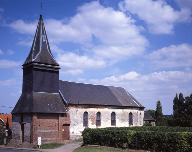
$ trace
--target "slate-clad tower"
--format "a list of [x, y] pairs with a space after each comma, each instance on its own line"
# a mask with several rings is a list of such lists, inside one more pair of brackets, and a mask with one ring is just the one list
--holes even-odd
[[51, 52], [43, 20], [42, 15], [40, 15], [39, 21], [37, 27], [31, 50], [26, 60], [23, 65], [23, 80], [22, 93], [17, 103], [12, 112], [13, 116], [13, 135], [15, 139], [19, 139], [21, 141], [36, 142], [38, 136], [41, 136], [43, 140], [60, 140], [66, 138], [62, 136], [62, 127], [65, 124], [69, 124], [64, 100], [61, 95], [59, 89], [59, 64], [55, 61]]

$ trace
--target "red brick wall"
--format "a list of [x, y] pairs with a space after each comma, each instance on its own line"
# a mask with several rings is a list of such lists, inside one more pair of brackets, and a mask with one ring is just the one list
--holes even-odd
[[0, 114], [0, 118], [4, 121], [5, 125], [7, 121], [7, 117], [8, 119], [10, 129], [12, 126], [12, 114]]
[[70, 122], [69, 118], [70, 119], [68, 114], [63, 116], [60, 114], [36, 114], [38, 115], [33, 115], [32, 122], [32, 134], [31, 139], [33, 143], [36, 143], [39, 136], [42, 138], [42, 142], [61, 142], [67, 139], [68, 138], [67, 136], [63, 137], [63, 125], [65, 124], [69, 124]]

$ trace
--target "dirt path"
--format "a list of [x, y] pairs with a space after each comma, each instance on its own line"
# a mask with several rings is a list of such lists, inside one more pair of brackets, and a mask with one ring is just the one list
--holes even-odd
[[65, 145], [55, 149], [42, 150], [42, 152], [74, 152], [72, 151], [81, 146], [81, 143], [68, 143], [70, 144], [65, 144]]

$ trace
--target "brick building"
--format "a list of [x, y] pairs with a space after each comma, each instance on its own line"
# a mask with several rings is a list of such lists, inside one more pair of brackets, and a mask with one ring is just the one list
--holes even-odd
[[100, 127], [116, 127], [141, 126], [143, 125], [144, 107], [130, 94], [124, 89], [119, 87], [96, 85], [71, 82], [59, 80], [59, 65], [54, 58], [51, 52], [48, 41], [42, 16], [40, 16], [35, 36], [33, 42], [31, 50], [26, 60], [23, 65], [23, 80], [22, 93], [12, 112], [13, 116], [13, 138], [22, 142], [28, 142], [37, 143], [37, 137], [42, 137], [43, 142], [59, 142], [70, 139], [78, 138], [85, 127], [89, 127], [93, 128]]
[[0, 119], [4, 124], [4, 125], [8, 124], [8, 125], [11, 129], [12, 125], [12, 114], [0, 114]]

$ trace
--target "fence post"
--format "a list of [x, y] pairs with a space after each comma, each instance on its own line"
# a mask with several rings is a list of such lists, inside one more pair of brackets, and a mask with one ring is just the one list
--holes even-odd
[[[5, 130], [4, 137], [4, 145], [8, 144], [7, 143], [8, 134], [8, 130], [6, 128]], [[5, 129], [6, 127], [4, 126]]]

